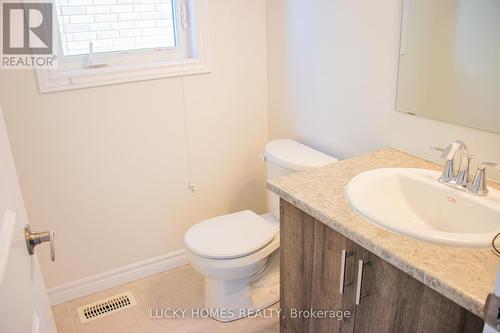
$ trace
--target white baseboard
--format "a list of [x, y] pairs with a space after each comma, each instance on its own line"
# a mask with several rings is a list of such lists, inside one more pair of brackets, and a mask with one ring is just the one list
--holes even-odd
[[56, 305], [110, 288], [142, 278], [155, 274], [167, 271], [188, 264], [189, 260], [184, 249], [136, 263], [120, 268], [71, 282], [63, 285], [48, 289], [48, 294], [51, 305]]

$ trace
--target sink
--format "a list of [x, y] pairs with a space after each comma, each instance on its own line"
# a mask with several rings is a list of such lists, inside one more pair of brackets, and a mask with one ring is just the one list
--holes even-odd
[[496, 234], [500, 231], [500, 191], [491, 188], [488, 197], [478, 197], [442, 184], [438, 182], [439, 172], [423, 169], [401, 168], [384, 168], [364, 172], [352, 178], [345, 190], [346, 197], [353, 209], [368, 221], [393, 232], [421, 240], [444, 245], [479, 248], [488, 248]]

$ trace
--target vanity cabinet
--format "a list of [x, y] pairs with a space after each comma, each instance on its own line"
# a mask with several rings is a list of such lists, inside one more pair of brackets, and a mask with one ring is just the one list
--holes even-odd
[[[280, 323], [280, 332], [295, 332], [299, 333], [314, 332], [395, 332], [399, 333], [408, 332], [437, 333], [456, 332], [482, 332], [483, 323], [481, 319], [364, 248], [287, 202], [281, 199], [280, 210], [281, 295], [282, 317]], [[331, 316], [333, 310], [342, 311], [343, 319], [333, 318], [318, 318], [318, 316]], [[345, 286], [341, 294], [341, 280]], [[351, 315], [344, 317], [346, 311]], [[343, 260], [345, 269], [342, 271]]]

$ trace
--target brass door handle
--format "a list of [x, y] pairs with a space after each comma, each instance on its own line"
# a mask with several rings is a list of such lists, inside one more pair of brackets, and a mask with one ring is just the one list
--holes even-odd
[[27, 248], [30, 255], [33, 255], [35, 252], [35, 246], [40, 244], [44, 242], [50, 242], [50, 257], [52, 262], [55, 261], [55, 257], [54, 240], [55, 236], [53, 231], [51, 230], [43, 232], [33, 232], [29, 225], [25, 225], [24, 231]]

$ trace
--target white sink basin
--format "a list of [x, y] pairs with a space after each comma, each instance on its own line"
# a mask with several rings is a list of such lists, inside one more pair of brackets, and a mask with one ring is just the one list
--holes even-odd
[[454, 189], [438, 182], [439, 172], [422, 169], [400, 168], [386, 168], [368, 171], [358, 175], [349, 182], [346, 188], [346, 196], [354, 210], [370, 222], [394, 232], [425, 241], [446, 245], [466, 247], [483, 248], [490, 247], [492, 239], [500, 230], [500, 191], [491, 188], [488, 197], [478, 197], [471, 194]]

